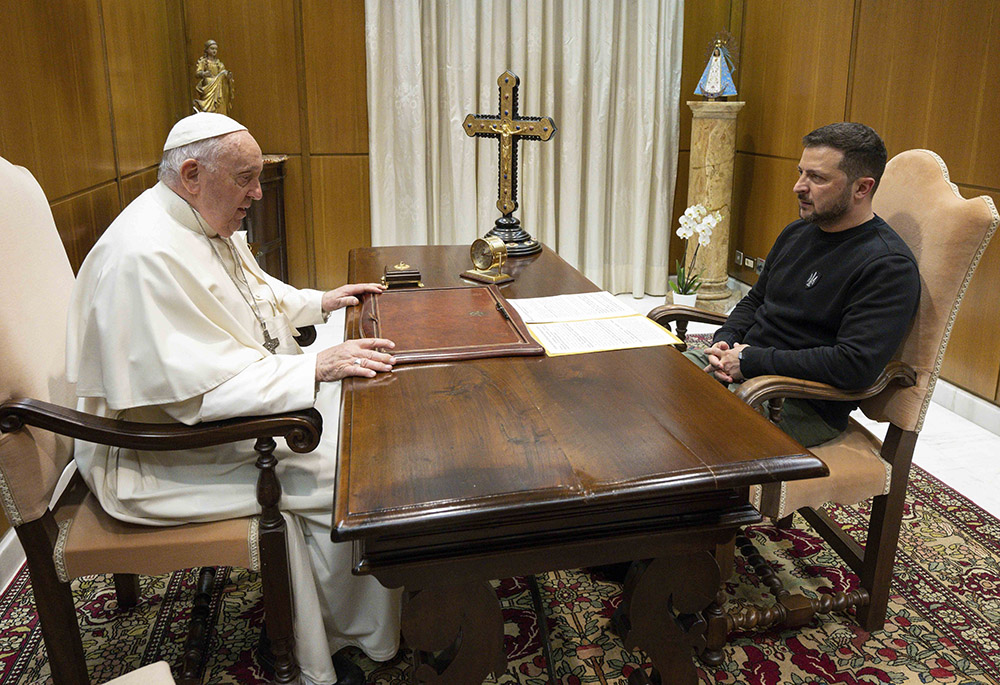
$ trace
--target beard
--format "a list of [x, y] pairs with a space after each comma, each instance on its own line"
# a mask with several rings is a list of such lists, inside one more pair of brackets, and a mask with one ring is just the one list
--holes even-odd
[[851, 199], [853, 192], [853, 184], [849, 184], [841, 195], [832, 202], [831, 206], [819, 211], [813, 204], [811, 213], [806, 210], [800, 210], [800, 218], [816, 224], [820, 226], [832, 224], [848, 213], [851, 207]]

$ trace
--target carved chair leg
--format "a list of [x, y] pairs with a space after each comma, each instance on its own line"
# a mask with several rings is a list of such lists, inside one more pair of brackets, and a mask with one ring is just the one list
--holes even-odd
[[904, 506], [904, 488], [899, 488], [897, 492], [892, 492], [887, 496], [878, 496], [873, 499], [870, 522], [863, 567], [860, 576], [861, 587], [868, 590], [870, 601], [867, 605], [859, 607], [857, 611], [857, 622], [868, 632], [880, 630], [884, 627], [892, 574], [898, 543], [902, 513]]
[[298, 680], [300, 669], [293, 654], [294, 642], [292, 619], [292, 598], [289, 573], [285, 521], [278, 508], [281, 494], [281, 487], [274, 470], [278, 460], [272, 455], [276, 445], [272, 438], [259, 438], [254, 446], [258, 456], [256, 465], [259, 470], [257, 486], [257, 499], [262, 508], [259, 541], [261, 557], [261, 572], [266, 625], [275, 661], [275, 681], [279, 683], [291, 683]]
[[782, 422], [782, 413], [784, 398], [773, 398], [767, 401], [768, 411], [768, 417], [771, 422], [778, 425]]
[[794, 514], [789, 514], [782, 518], [774, 520], [773, 524], [777, 529], [787, 530], [793, 528], [793, 518]]
[[122, 609], [130, 609], [136, 606], [138, 600], [139, 590], [138, 576], [135, 574], [114, 574], [113, 579], [118, 606]]
[[677, 337], [685, 344], [680, 349], [682, 352], [687, 350], [686, 340], [688, 324], [689, 322], [683, 318], [676, 321]]
[[[887, 610], [890, 578], [898, 541], [898, 525], [893, 526], [890, 521], [898, 522], [901, 515], [902, 505], [899, 513], [891, 513], [887, 511], [887, 496], [880, 496], [873, 499], [864, 564], [860, 580], [861, 586], [868, 589], [870, 596], [870, 602], [867, 606], [859, 607], [857, 613], [857, 621], [868, 633], [883, 629]], [[885, 529], [894, 526], [894, 531]]]
[[212, 567], [205, 567], [200, 570], [196, 593], [194, 597], [188, 636], [185, 643], [180, 679], [184, 681], [200, 682], [210, 634], [212, 627], [209, 622], [211, 615], [211, 599], [214, 589], [216, 569]]
[[875, 497], [873, 501], [863, 564], [860, 575], [861, 587], [868, 590], [870, 597], [869, 605], [860, 607], [857, 612], [857, 620], [862, 627], [870, 632], [884, 628], [891, 579], [898, 543], [902, 515], [905, 504], [905, 493], [917, 434], [911, 431], [904, 431], [891, 424], [883, 444], [882, 455], [889, 456], [893, 466], [889, 495]]
[[63, 685], [90, 685], [82, 642], [70, 585], [58, 580], [53, 562], [53, 543], [57, 536], [57, 525], [49, 512], [40, 519], [21, 525], [16, 530], [27, 559], [35, 603], [45, 644], [53, 682]]

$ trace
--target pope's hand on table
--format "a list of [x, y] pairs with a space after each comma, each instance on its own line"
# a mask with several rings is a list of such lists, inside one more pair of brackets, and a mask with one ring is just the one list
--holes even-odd
[[325, 312], [330, 312], [344, 307], [358, 305], [361, 295], [368, 293], [380, 293], [386, 289], [380, 283], [358, 283], [356, 284], [347, 284], [335, 289], [324, 292], [322, 300], [322, 310]]
[[362, 338], [364, 339], [349, 340], [324, 350], [317, 355], [316, 368], [316, 380], [325, 382], [341, 380], [346, 377], [355, 376], [371, 378], [376, 376], [378, 372], [390, 372], [396, 359], [389, 354], [379, 350], [395, 348], [392, 340], [377, 338]]

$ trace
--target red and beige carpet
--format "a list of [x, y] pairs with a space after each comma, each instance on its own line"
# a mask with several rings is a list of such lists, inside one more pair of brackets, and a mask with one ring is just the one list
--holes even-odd
[[[909, 488], [886, 630], [868, 635], [846, 615], [825, 616], [799, 631], [733, 635], [721, 667], [701, 671], [702, 682], [719, 684], [1000, 683], [1000, 525], [996, 519], [916, 467]], [[79, 581], [74, 588], [93, 683], [99, 683], [159, 658], [178, 664], [195, 579], [192, 571], [143, 579], [139, 605], [129, 612], [118, 612], [110, 578], [100, 577]], [[626, 652], [607, 626], [618, 601], [619, 586], [573, 569], [539, 576], [557, 674], [562, 684], [624, 684], [630, 672], [644, 664], [643, 654]], [[217, 616], [204, 683], [254, 683], [262, 680], [253, 655], [262, 613], [257, 577], [241, 569], [230, 569], [213, 600]], [[780, 530], [763, 524], [750, 529], [749, 536], [786, 579], [811, 594], [851, 588], [857, 582], [830, 549], [797, 517], [798, 529]], [[0, 685], [42, 682], [49, 676], [26, 571], [22, 571], [0, 599]], [[491, 683], [545, 685], [547, 674], [527, 583], [519, 577], [494, 583], [504, 610], [508, 670]], [[408, 683], [408, 655], [404, 652], [392, 662], [377, 664], [362, 660], [370, 683], [382, 685]], [[737, 555], [737, 573], [729, 588], [738, 598], [768, 600], [767, 592], [746, 571], [744, 561]], [[837, 507], [834, 516], [863, 535], [864, 511], [859, 507]]]

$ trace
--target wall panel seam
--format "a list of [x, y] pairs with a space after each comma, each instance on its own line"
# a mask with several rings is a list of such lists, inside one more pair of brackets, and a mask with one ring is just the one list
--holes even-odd
[[312, 157], [309, 127], [309, 113], [305, 50], [305, 38], [303, 0], [294, 0], [293, 9], [296, 37], [296, 55], [297, 85], [299, 100], [299, 118], [304, 221], [305, 241], [308, 252], [306, 261], [309, 285], [315, 288], [317, 283], [315, 232], [315, 213], [313, 205], [312, 174], [310, 159]]
[[854, 0], [853, 16], [847, 78], [846, 87], [844, 111], [844, 121], [851, 121], [851, 114], [853, 99], [854, 80], [860, 27], [861, 7], [862, 0]]
[[[124, 197], [121, 185], [121, 169], [118, 146], [118, 140], [116, 128], [109, 58], [107, 48], [106, 26], [102, 0], [97, 0], [98, 10], [100, 21], [100, 30], [105, 79], [107, 91], [107, 105], [109, 113], [109, 117], [113, 156], [115, 168], [115, 181], [118, 186], [117, 188], [119, 211], [124, 207]], [[96, 227], [94, 227], [96, 237]]]
[[118, 180], [125, 181], [130, 180], [137, 177], [147, 173], [152, 170], [158, 170], [159, 163], [157, 163], [134, 172], [121, 176]]
[[118, 178], [113, 178], [74, 192], [70, 194], [49, 200], [50, 207], [60, 203], [80, 197], [114, 184], [118, 183]]

